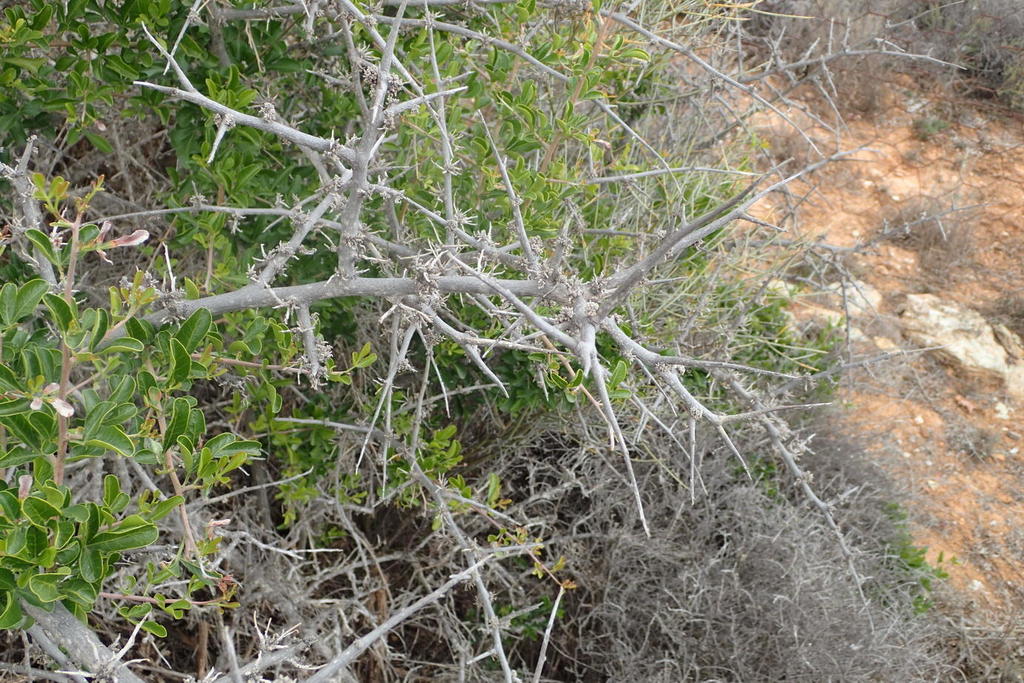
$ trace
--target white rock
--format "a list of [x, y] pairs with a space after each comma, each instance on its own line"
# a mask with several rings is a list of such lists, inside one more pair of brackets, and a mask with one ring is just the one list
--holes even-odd
[[950, 362], [968, 372], [993, 376], [1003, 381], [1010, 395], [1024, 397], [1024, 365], [1011, 365], [1012, 359], [1002, 344], [997, 340], [992, 328], [979, 313], [929, 294], [913, 294], [908, 296], [900, 320], [905, 335], [917, 345], [942, 347], [936, 351]]
[[1004, 325], [1000, 324], [993, 325], [993, 332], [996, 339], [1003, 347], [1009, 356], [1011, 362], [1019, 362], [1024, 361], [1024, 346], [1019, 336]]

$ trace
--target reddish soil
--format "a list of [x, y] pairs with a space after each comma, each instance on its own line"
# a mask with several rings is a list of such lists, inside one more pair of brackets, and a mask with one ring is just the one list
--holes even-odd
[[[790, 207], [798, 204], [795, 232], [802, 238], [840, 247], [861, 247], [841, 258], [850, 275], [875, 287], [883, 297], [876, 314], [855, 322], [865, 336], [854, 347], [860, 354], [914, 347], [901, 336], [896, 316], [904, 295], [928, 292], [981, 313], [989, 323], [1001, 323], [1020, 334], [1024, 329], [1024, 131], [1021, 118], [918, 92], [911, 77], [898, 77], [872, 113], [846, 120], [836, 134], [812, 127], [821, 150], [862, 150], [793, 185]], [[925, 353], [911, 355], [853, 373], [842, 391], [848, 421], [857, 431], [877, 436], [870, 454], [905, 492], [916, 544], [928, 547], [928, 560], [949, 573], [948, 585], [961, 596], [973, 616], [1008, 616], [1024, 609], [1024, 402], [1007, 395], [997, 382], [966, 376]], [[802, 138], [784, 123], [765, 117], [754, 126], [775, 158], [814, 159]], [[921, 221], [900, 238], [894, 228], [927, 214], [944, 214], [940, 221]], [[780, 215], [785, 206], [761, 207], [761, 215]], [[894, 234], [881, 240], [878, 236], [887, 229]]]

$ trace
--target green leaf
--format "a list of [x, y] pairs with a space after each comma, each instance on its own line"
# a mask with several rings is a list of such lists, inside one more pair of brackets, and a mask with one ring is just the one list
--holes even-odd
[[30, 229], [25, 231], [25, 235], [42, 253], [45, 258], [53, 264], [58, 264], [59, 259], [56, 251], [49, 237], [42, 232], [36, 229]]
[[89, 516], [89, 507], [85, 504], [77, 504], [65, 508], [62, 512], [63, 517], [78, 522], [85, 522]]
[[370, 366], [377, 360], [377, 356], [371, 351], [371, 347], [369, 341], [358, 351], [352, 353], [352, 368], [364, 368]]
[[97, 446], [105, 449], [114, 451], [124, 456], [131, 456], [135, 450], [133, 441], [131, 440], [121, 427], [114, 425], [103, 425], [96, 430], [95, 434], [90, 437], [86, 442], [86, 446]]
[[105, 309], [94, 309], [96, 313], [89, 346], [89, 350], [95, 350], [105, 337], [109, 328], [109, 315]]
[[76, 528], [72, 522], [58, 522], [58, 529], [62, 538], [66, 536], [65, 546], [60, 547], [55, 560], [62, 566], [69, 566], [77, 561], [81, 553], [81, 545], [74, 536]]
[[116, 404], [111, 401], [101, 401], [93, 406], [88, 412], [83, 429], [83, 433], [85, 440], [91, 439], [105, 423], [110, 422], [116, 424], [115, 420], [107, 420], [108, 415], [115, 409]]
[[222, 433], [214, 437], [207, 442], [206, 447], [211, 451], [211, 455], [215, 458], [220, 458], [233, 455], [240, 453], [257, 453], [261, 447], [260, 443], [256, 441], [246, 440], [238, 440], [233, 434], [227, 433]]
[[4, 420], [4, 424], [15, 437], [31, 448], [42, 450], [43, 446], [43, 438], [36, 427], [29, 421], [28, 416], [20, 415], [8, 415]]
[[173, 400], [171, 411], [171, 417], [167, 424], [163, 437], [163, 451], [165, 452], [177, 443], [177, 438], [186, 433], [191, 407], [189, 400], [183, 397], [178, 397]]
[[96, 149], [105, 154], [110, 154], [113, 152], [113, 148], [109, 142], [102, 136], [96, 133], [89, 131], [84, 131], [85, 136], [93, 145]]
[[132, 515], [124, 520], [114, 528], [97, 534], [89, 544], [89, 548], [103, 552], [121, 551], [142, 548], [154, 543], [157, 539], [159, 534], [156, 526], [139, 515]]
[[13, 371], [6, 366], [0, 363], [0, 388], [9, 391], [23, 391], [24, 389], [18, 378]]
[[158, 521], [162, 519], [180, 505], [184, 503], [184, 498], [181, 496], [174, 496], [165, 500], [156, 503], [151, 510], [147, 512], [145, 516], [149, 519], [154, 522]]
[[191, 371], [191, 359], [188, 350], [175, 338], [170, 339], [171, 363], [171, 368], [167, 383], [168, 387], [176, 386], [188, 379]]
[[85, 503], [87, 510], [87, 519], [82, 523], [80, 528], [82, 537], [85, 541], [89, 541], [97, 532], [101, 524], [102, 515], [99, 506], [95, 503]]
[[103, 503], [108, 507], [112, 506], [121, 492], [119, 478], [112, 474], [108, 474], [104, 477], [103, 484]]
[[21, 504], [18, 498], [10, 490], [0, 491], [0, 513], [10, 521], [13, 522], [21, 518]]
[[186, 277], [184, 280], [185, 300], [192, 300], [200, 298], [201, 294], [198, 285], [191, 279]]
[[166, 637], [167, 631], [165, 627], [154, 621], [143, 621], [141, 628], [146, 631], [161, 638]]
[[608, 384], [609, 388], [615, 388], [626, 378], [628, 368], [624, 360], [619, 359], [616, 364], [611, 374]]
[[116, 387], [111, 393], [107, 400], [116, 403], [123, 403], [133, 398], [136, 393], [136, 383], [132, 377], [126, 375], [121, 378]]
[[79, 578], [72, 578], [60, 586], [67, 598], [73, 601], [88, 607], [92, 607], [98, 596], [98, 592], [95, 586], [91, 583]]
[[39, 601], [44, 603], [53, 602], [63, 597], [62, 591], [58, 588], [58, 584], [66, 578], [66, 574], [52, 573], [42, 573], [30, 577], [28, 584], [28, 588]]
[[22, 448], [13, 448], [0, 457], [0, 468], [15, 467], [38, 458], [38, 453], [31, 449]]
[[[22, 526], [16, 528], [8, 538], [8, 553], [27, 561], [38, 563], [48, 547], [47, 533], [34, 526]], [[20, 539], [17, 544], [17, 552], [11, 551], [12, 541], [16, 536]]]
[[493, 507], [498, 502], [501, 488], [501, 479], [494, 473], [489, 473], [487, 481], [488, 482], [486, 499], [488, 506]]
[[144, 343], [134, 338], [125, 336], [117, 339], [111, 342], [100, 350], [100, 353], [105, 354], [120, 352], [124, 352], [141, 353], [145, 348]]
[[200, 453], [200, 457], [196, 469], [196, 475], [198, 479], [205, 479], [213, 474], [215, 470], [214, 462], [210, 448], [203, 448]]
[[180, 329], [175, 333], [174, 338], [177, 339], [188, 353], [195, 352], [205, 337], [211, 326], [212, 322], [212, 316], [209, 310], [204, 308], [199, 308], [185, 321], [181, 325]]
[[44, 500], [31, 495], [22, 502], [22, 509], [26, 518], [33, 524], [41, 528], [46, 528], [47, 521], [52, 518], [60, 516], [60, 510]]
[[0, 600], [0, 629], [11, 629], [17, 626], [21, 623], [23, 617], [17, 596], [11, 591], [4, 591]]
[[36, 278], [22, 285], [17, 296], [15, 315], [14, 321], [17, 321], [29, 315], [36, 309], [42, 298], [49, 290], [49, 285], [42, 279]]
[[27, 399], [12, 399], [14, 400], [0, 401], [0, 417], [19, 414], [26, 413], [31, 411], [30, 404], [31, 402]]
[[63, 298], [54, 294], [46, 293], [43, 297], [44, 302], [49, 309], [54, 320], [61, 331], [66, 332], [71, 328], [76, 319], [76, 312], [72, 306]]
[[153, 336], [153, 326], [146, 321], [135, 318], [130, 318], [125, 321], [125, 328], [129, 336], [135, 339], [140, 340], [144, 343], [150, 341]]
[[[75, 536], [75, 524], [65, 519], [61, 519], [57, 524], [57, 530], [56, 537], [53, 541], [53, 546], [58, 549], [64, 550]], [[75, 556], [78, 557], [78, 552], [76, 551]]]
[[85, 547], [81, 554], [79, 562], [79, 568], [81, 576], [84, 580], [93, 583], [97, 582], [103, 578], [103, 564], [99, 550], [91, 547]]
[[5, 325], [11, 325], [16, 322], [17, 300], [17, 287], [12, 283], [6, 283], [0, 290], [0, 317]]

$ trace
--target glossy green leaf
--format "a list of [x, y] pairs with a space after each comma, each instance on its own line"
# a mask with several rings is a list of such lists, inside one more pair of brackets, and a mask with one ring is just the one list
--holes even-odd
[[133, 398], [136, 392], [136, 383], [132, 377], [126, 375], [119, 380], [117, 385], [108, 398], [108, 400], [114, 403], [123, 403]]
[[176, 397], [172, 403], [171, 410], [171, 416], [167, 423], [163, 438], [163, 449], [165, 451], [175, 445], [178, 437], [186, 433], [188, 427], [189, 415], [191, 411], [191, 406], [189, 400], [183, 397]]
[[25, 516], [31, 523], [41, 528], [45, 528], [48, 521], [53, 518], [60, 516], [60, 510], [52, 505], [48, 502], [35, 496], [31, 496], [22, 501], [22, 509]]
[[141, 628], [146, 631], [160, 638], [166, 637], [167, 631], [165, 627], [154, 621], [148, 620], [143, 622]]
[[17, 296], [15, 315], [15, 321], [20, 320], [30, 315], [36, 308], [42, 299], [43, 295], [49, 291], [49, 285], [42, 279], [37, 278], [27, 282], [20, 287]]
[[103, 552], [131, 550], [145, 547], [155, 542], [159, 535], [156, 526], [137, 515], [132, 515], [124, 520], [112, 529], [98, 533], [89, 544], [89, 548]]
[[42, 573], [30, 577], [27, 587], [38, 600], [44, 603], [53, 602], [63, 597], [63, 592], [58, 586], [67, 576], [66, 574], [52, 573]]
[[84, 522], [88, 519], [89, 513], [89, 507], [85, 504], [77, 504], [65, 508], [62, 512], [63, 517], [78, 522]]
[[611, 389], [617, 387], [626, 377], [628, 368], [624, 360], [619, 359], [617, 362], [608, 381], [608, 385]]
[[22, 391], [23, 389], [20, 381], [13, 371], [5, 365], [0, 364], [0, 388], [9, 391]]
[[231, 433], [223, 433], [215, 436], [206, 443], [206, 447], [210, 449], [212, 456], [216, 458], [220, 458], [240, 453], [258, 453], [261, 446], [260, 442], [249, 440], [240, 440]]
[[125, 329], [129, 336], [144, 343], [146, 343], [152, 340], [154, 329], [152, 325], [146, 321], [135, 318], [129, 318], [125, 323]]
[[0, 417], [30, 412], [30, 400], [21, 398], [23, 399], [4, 400], [0, 400]]
[[162, 519], [180, 505], [184, 503], [184, 498], [180, 496], [175, 496], [161, 501], [155, 504], [150, 511], [147, 512], [145, 516], [152, 521], [156, 522]]
[[47, 293], [43, 297], [44, 302], [49, 309], [54, 320], [60, 330], [66, 332], [70, 330], [76, 319], [76, 312], [74, 307], [61, 297], [56, 295]]
[[111, 507], [119, 494], [121, 493], [120, 484], [118, 477], [112, 474], [106, 474], [103, 480], [103, 502], [107, 507]]
[[58, 255], [49, 237], [40, 231], [35, 229], [30, 229], [25, 231], [25, 235], [40, 251], [45, 258], [53, 264], [58, 264]]
[[10, 490], [0, 491], [0, 513], [9, 521], [17, 521], [21, 516], [21, 504], [15, 494]]
[[88, 438], [85, 445], [95, 446], [114, 451], [124, 456], [131, 456], [134, 452], [134, 444], [122, 428], [115, 425], [102, 425], [96, 429], [94, 434]]
[[100, 353], [107, 354], [122, 352], [140, 353], [145, 349], [145, 345], [140, 340], [126, 336], [116, 339], [99, 349]]
[[89, 350], [95, 350], [103, 340], [109, 329], [109, 315], [105, 309], [91, 309], [96, 311], [94, 325], [93, 323], [89, 346]]
[[171, 363], [171, 367], [167, 383], [167, 387], [173, 387], [178, 385], [187, 380], [190, 374], [192, 361], [189, 353], [179, 340], [175, 338], [170, 339]]
[[212, 316], [208, 309], [199, 308], [186, 320], [182, 323], [180, 328], [173, 337], [178, 340], [188, 353], [195, 352], [205, 337], [212, 324]]
[[16, 322], [17, 301], [18, 289], [13, 283], [6, 283], [0, 290], [0, 317], [5, 325], [10, 325]]
[[71, 578], [63, 583], [60, 587], [61, 590], [67, 598], [87, 607], [91, 607], [95, 602], [98, 596], [98, 592], [96, 588], [92, 583], [80, 578]]
[[0, 457], [0, 468], [15, 467], [38, 458], [38, 453], [31, 449], [22, 447], [20, 448], [12, 448], [5, 454]]
[[0, 594], [0, 629], [11, 629], [16, 627], [22, 622], [23, 616], [18, 600], [17, 595], [12, 591], [2, 591]]
[[102, 427], [109, 422], [116, 424], [116, 421], [106, 419], [114, 410], [118, 405], [111, 401], [102, 401], [92, 406], [88, 411], [83, 428], [83, 436], [86, 441], [93, 437], [98, 431]]
[[9, 534], [7, 544], [7, 553], [29, 562], [38, 563], [42, 555], [48, 548], [48, 542], [47, 533], [34, 526], [18, 526]]
[[78, 564], [81, 577], [86, 581], [91, 583], [95, 583], [103, 578], [103, 564], [100, 551], [95, 548], [87, 546], [82, 550]]

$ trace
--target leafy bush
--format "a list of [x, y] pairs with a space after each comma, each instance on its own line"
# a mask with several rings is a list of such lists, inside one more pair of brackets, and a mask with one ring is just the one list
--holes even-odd
[[[752, 151], [730, 133], [759, 108], [777, 105], [726, 73], [736, 62], [718, 33], [743, 18], [745, 8], [691, 1], [647, 5], [638, 20], [599, 3], [486, 2], [272, 7], [36, 0], [3, 11], [0, 107], [4, 195], [0, 346], [0, 585], [3, 629], [22, 629], [62, 667], [138, 678], [93, 632], [123, 632], [123, 618], [159, 638], [135, 644], [154, 675], [285, 677], [315, 666], [310, 681], [410, 677], [514, 680], [532, 671], [587, 678], [557, 623], [601, 591], [600, 566], [617, 578], [668, 571], [666, 545], [680, 533], [679, 498], [699, 499], [706, 531], [734, 491], [746, 514], [768, 509], [767, 524], [784, 523], [791, 508], [744, 481], [750, 472], [800, 488], [816, 514], [815, 570], [844, 565], [839, 597], [814, 603], [829, 624], [858, 601], [891, 616], [860, 588], [857, 557], [797, 458], [809, 452], [783, 418], [836, 371], [828, 345], [804, 343], [786, 329], [782, 299], [766, 288], [791, 257], [751, 235], [761, 226], [746, 210], [787, 180], [753, 172]], [[599, 620], [571, 632], [595, 658], [627, 648], [640, 615], [622, 632]], [[770, 628], [744, 671], [760, 676], [775, 666]], [[54, 666], [11, 637], [8, 661]], [[715, 566], [714, 534], [692, 541], [700, 562]], [[663, 653], [685, 660], [690, 645], [667, 632]], [[639, 566], [588, 538], [620, 538]], [[627, 675], [607, 658], [596, 669], [612, 677]], [[717, 635], [700, 661], [721, 661]], [[703, 663], [677, 669], [685, 677], [713, 670]], [[856, 670], [872, 671], [874, 647]], [[900, 615], [892, 628], [916, 627]], [[757, 576], [747, 590], [768, 590]]]

